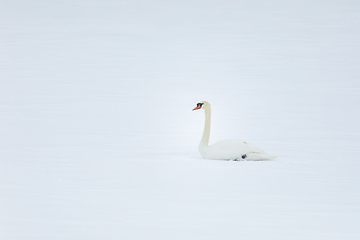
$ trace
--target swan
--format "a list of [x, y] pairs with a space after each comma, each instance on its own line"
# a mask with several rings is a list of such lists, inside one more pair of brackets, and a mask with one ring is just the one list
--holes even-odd
[[270, 160], [276, 157], [266, 154], [261, 148], [242, 140], [235, 139], [223, 140], [209, 146], [210, 131], [211, 119], [211, 107], [210, 103], [206, 101], [201, 102], [197, 103], [197, 106], [192, 111], [201, 109], [205, 110], [205, 124], [203, 134], [199, 146], [199, 151], [202, 157], [206, 159], [225, 160], [232, 160], [236, 161], [241, 160]]

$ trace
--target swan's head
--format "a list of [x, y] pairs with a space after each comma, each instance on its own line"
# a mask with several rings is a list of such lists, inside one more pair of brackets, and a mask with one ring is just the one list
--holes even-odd
[[205, 110], [210, 108], [211, 107], [210, 103], [206, 102], [208, 101], [203, 101], [196, 104], [198, 105], [192, 110], [195, 111], [193, 110], [203, 109]]

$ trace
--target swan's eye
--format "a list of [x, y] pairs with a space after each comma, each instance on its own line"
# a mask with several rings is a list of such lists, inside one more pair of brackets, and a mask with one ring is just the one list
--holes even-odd
[[197, 108], [200, 109], [204, 103], [197, 103]]

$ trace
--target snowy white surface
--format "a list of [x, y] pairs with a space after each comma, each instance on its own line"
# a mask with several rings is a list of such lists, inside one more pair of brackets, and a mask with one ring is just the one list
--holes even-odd
[[[269, 1], [191, 0], [174, 1], [116, 0], [4, 1], [0, 1], [0, 236], [1, 240], [123, 239], [190, 240], [207, 239], [272, 239], [277, 240], [360, 239], [360, 110], [360, 1], [340, 0]], [[277, 157], [275, 161], [253, 162], [214, 161], [202, 159], [197, 151], [203, 128], [204, 114], [190, 111], [202, 99], [212, 103], [212, 130], [210, 142], [228, 138], [240, 138], [250, 141]]]

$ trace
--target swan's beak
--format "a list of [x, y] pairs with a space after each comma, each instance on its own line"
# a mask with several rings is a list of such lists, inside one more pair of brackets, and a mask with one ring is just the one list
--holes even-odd
[[199, 105], [193, 109], [194, 110], [192, 111], [197, 110], [201, 108], [201, 105]]

